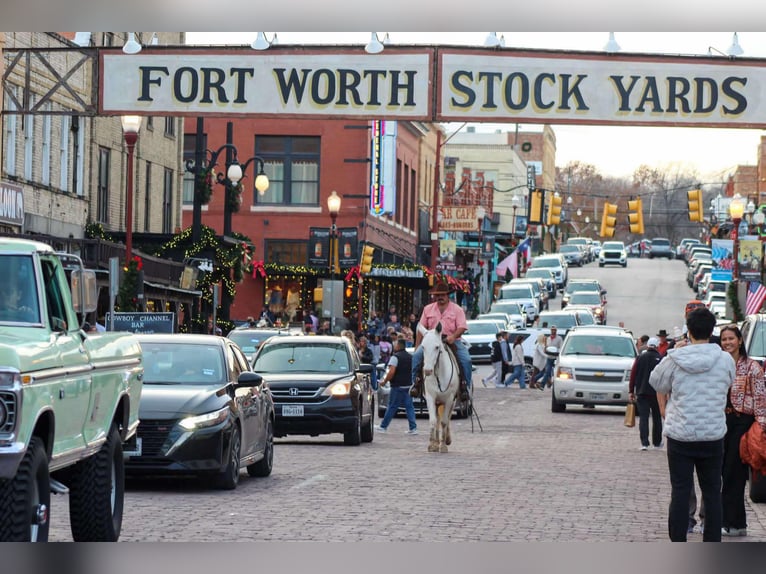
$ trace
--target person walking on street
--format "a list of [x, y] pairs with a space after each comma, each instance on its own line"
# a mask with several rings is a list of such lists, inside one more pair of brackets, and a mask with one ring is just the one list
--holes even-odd
[[533, 356], [533, 363], [534, 373], [530, 383], [530, 387], [544, 390], [545, 386], [545, 374], [548, 358], [545, 352], [545, 347], [547, 339], [546, 335], [544, 333], [540, 333], [537, 338]]
[[395, 351], [388, 363], [388, 368], [385, 375], [380, 384], [390, 383], [390, 391], [388, 404], [384, 418], [375, 428], [378, 432], [385, 433], [391, 421], [401, 405], [404, 405], [409, 427], [407, 434], [417, 434], [417, 423], [412, 398], [408, 391], [412, 378], [412, 356], [406, 349], [406, 341], [400, 337], [395, 340]]
[[416, 384], [416, 377], [420, 370], [423, 362], [423, 349], [421, 344], [423, 335], [423, 329], [429, 330], [434, 328], [441, 322], [442, 334], [446, 339], [446, 343], [452, 347], [463, 372], [465, 380], [465, 389], [461, 381], [460, 391], [465, 400], [472, 385], [472, 365], [468, 347], [462, 338], [462, 334], [468, 329], [464, 309], [449, 299], [449, 285], [439, 280], [429, 292], [435, 301], [424, 307], [419, 323], [422, 327], [417, 330], [415, 345], [416, 349], [413, 354], [412, 373], [412, 385]]
[[[560, 351], [563, 344], [563, 338], [558, 333], [556, 325], [552, 325], [550, 328], [550, 334], [546, 342], [546, 347], [553, 346], [557, 348]], [[544, 377], [544, 382], [547, 387], [551, 387], [553, 378], [553, 367], [555, 363], [555, 358], [548, 357]]]
[[729, 391], [725, 409], [726, 417], [726, 434], [724, 439], [722, 481], [722, 536], [747, 536], [747, 525], [744, 498], [745, 485], [748, 478], [748, 466], [740, 459], [740, 440], [756, 419], [766, 431], [766, 385], [764, 381], [764, 371], [757, 361], [748, 357], [740, 329], [735, 325], [729, 325], [720, 329], [720, 340], [722, 348], [731, 355], [736, 365], [736, 377]]
[[503, 382], [503, 368], [504, 364], [501, 344], [504, 338], [505, 331], [499, 331], [496, 335], [496, 340], [492, 342], [491, 347], [491, 358], [490, 358], [493, 371], [489, 376], [482, 378], [482, 384], [486, 387], [488, 382], [492, 382], [496, 384]]
[[659, 342], [658, 338], [652, 336], [647, 342], [645, 351], [636, 357], [631, 373], [629, 385], [629, 400], [636, 402], [639, 418], [639, 433], [642, 452], [649, 449], [649, 419], [650, 413], [652, 418], [652, 443], [655, 448], [662, 448], [662, 419], [656, 391], [649, 383], [650, 374], [663, 358], [657, 349]]
[[511, 349], [508, 341], [509, 333], [506, 331], [502, 331], [503, 336], [500, 342], [500, 345], [502, 357], [502, 369], [501, 376], [495, 383], [496, 388], [504, 388], [504, 381], [509, 373], [511, 372]]
[[726, 433], [726, 420], [724, 410], [729, 389], [735, 377], [735, 364], [731, 355], [709, 341], [716, 323], [716, 318], [708, 308], [698, 308], [689, 313], [686, 322], [690, 344], [668, 351], [667, 356], [651, 372], [649, 383], [659, 393], [668, 396], [665, 412], [665, 434], [671, 490], [668, 524], [670, 541], [687, 541], [690, 493], [693, 486], [694, 469], [696, 469], [705, 507], [705, 518], [703, 541], [720, 542], [722, 523], [721, 496], [721, 472], [723, 460], [723, 440]]
[[515, 337], [511, 352], [511, 365], [513, 370], [504, 383], [505, 387], [510, 387], [516, 379], [518, 380], [520, 389], [526, 389], [525, 376], [525, 364], [523, 347], [522, 343], [524, 338], [520, 335]]
[[663, 358], [666, 355], [669, 348], [672, 348], [672, 345], [668, 338], [668, 332], [664, 329], [660, 329], [656, 335], [659, 340], [659, 344], [657, 348], [658, 351]]

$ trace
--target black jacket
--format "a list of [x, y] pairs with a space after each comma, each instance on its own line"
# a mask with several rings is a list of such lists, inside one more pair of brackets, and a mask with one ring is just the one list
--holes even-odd
[[649, 384], [649, 380], [651, 372], [663, 358], [656, 349], [651, 347], [640, 354], [636, 360], [636, 369], [634, 383], [634, 395], [656, 396], [656, 390]]
[[491, 345], [491, 362], [495, 363], [503, 361], [503, 357], [501, 348], [500, 344], [500, 340], [494, 340]]

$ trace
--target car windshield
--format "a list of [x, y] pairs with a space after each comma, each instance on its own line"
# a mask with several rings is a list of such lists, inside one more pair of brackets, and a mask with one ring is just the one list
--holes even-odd
[[668, 247], [671, 245], [670, 244], [669, 240], [663, 239], [656, 239], [652, 240], [652, 247]]
[[476, 322], [468, 321], [467, 323], [468, 329], [467, 334], [471, 335], [488, 334], [494, 334], [498, 332], [498, 327], [497, 323], [493, 322]]
[[278, 331], [265, 329], [263, 330], [235, 330], [230, 332], [227, 336], [230, 340], [234, 341], [244, 352], [250, 354], [256, 351], [263, 342], [271, 336], [285, 334]]
[[580, 248], [573, 244], [569, 244], [571, 245], [564, 245], [560, 247], [559, 251], [563, 253], [570, 252], [575, 252], [579, 253], [580, 252]]
[[578, 292], [573, 293], [570, 299], [570, 304], [599, 305], [602, 303], [600, 295], [598, 292]]
[[532, 268], [553, 268], [560, 267], [561, 263], [559, 259], [555, 258], [534, 258], [532, 264]]
[[602, 250], [620, 250], [624, 249], [624, 244], [620, 242], [605, 242], [602, 247]]
[[500, 299], [526, 299], [531, 297], [530, 289], [525, 287], [526, 288], [505, 288], [501, 289], [500, 294]]
[[537, 269], [529, 269], [526, 273], [526, 278], [541, 278], [547, 280], [551, 280], [553, 279], [551, 270], [539, 268]]
[[561, 330], [566, 330], [577, 325], [576, 314], [567, 312], [569, 313], [553, 313], [541, 315], [539, 322], [539, 327], [549, 327], [553, 325], [557, 326]]
[[350, 368], [349, 359], [346, 349], [342, 344], [332, 343], [321, 344], [306, 342], [291, 341], [290, 343], [272, 343], [261, 347], [254, 361], [253, 370], [259, 373], [348, 373]]
[[521, 309], [519, 304], [514, 302], [508, 301], [497, 301], [491, 305], [490, 311], [496, 312], [507, 313], [513, 315], [521, 315]]
[[222, 383], [226, 380], [227, 374], [223, 361], [222, 347], [215, 345], [196, 344], [190, 343], [141, 341], [144, 369], [144, 384], [175, 384], [206, 385]]
[[565, 293], [570, 295], [578, 291], [592, 291], [598, 294], [600, 291], [598, 283], [592, 282], [584, 282], [570, 281], [565, 289]]
[[567, 338], [561, 352], [561, 355], [591, 355], [625, 357], [635, 357], [636, 353], [635, 348], [631, 339], [627, 337], [587, 334], [577, 334], [573, 331]]
[[579, 321], [581, 325], [592, 325], [597, 323], [593, 315], [590, 311], [582, 309], [574, 311], [578, 316]]
[[32, 257], [28, 256], [4, 255], [0, 257], [0, 269], [4, 278], [0, 282], [0, 322], [15, 322], [40, 323], [40, 311], [36, 295], [37, 291]]

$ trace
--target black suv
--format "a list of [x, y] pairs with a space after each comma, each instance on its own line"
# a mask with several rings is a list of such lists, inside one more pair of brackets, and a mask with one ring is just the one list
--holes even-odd
[[671, 246], [670, 241], [666, 238], [655, 238], [651, 240], [651, 246], [649, 252], [649, 258], [652, 259], [656, 257], [666, 257], [669, 259], [674, 259], [674, 252]]

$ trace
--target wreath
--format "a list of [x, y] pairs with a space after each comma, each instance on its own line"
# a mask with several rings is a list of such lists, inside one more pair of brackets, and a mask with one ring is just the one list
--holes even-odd
[[532, 143], [530, 142], [524, 142], [521, 147], [522, 151], [524, 152], [528, 152], [532, 150]]
[[227, 199], [229, 211], [233, 213], [238, 212], [241, 206], [242, 202], [242, 188], [241, 184], [236, 186], [231, 186], [229, 190], [229, 194]]
[[212, 166], [205, 169], [198, 175], [199, 181], [199, 193], [200, 203], [204, 205], [208, 204], [211, 199], [213, 191], [213, 185], [216, 181], [216, 175]]

